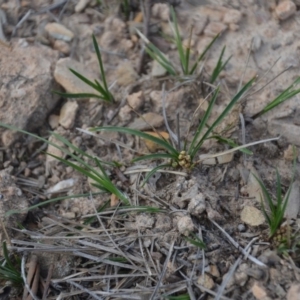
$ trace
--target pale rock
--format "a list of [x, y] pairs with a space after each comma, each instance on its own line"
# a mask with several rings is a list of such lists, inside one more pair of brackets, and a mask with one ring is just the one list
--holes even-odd
[[63, 105], [60, 111], [59, 122], [65, 129], [69, 129], [73, 127], [78, 109], [78, 105], [76, 101], [69, 100]]
[[265, 289], [261, 283], [257, 281], [255, 281], [255, 282], [251, 289], [253, 296], [258, 300], [263, 300], [267, 299], [267, 293]]
[[191, 199], [188, 205], [188, 212], [192, 215], [198, 216], [202, 214], [206, 210], [205, 199], [204, 195], [201, 192]]
[[49, 23], [45, 26], [45, 30], [52, 38], [62, 40], [68, 42], [72, 41], [72, 40], [74, 37], [74, 33], [68, 29], [63, 25], [58, 23]]
[[242, 211], [241, 214], [241, 220], [245, 223], [251, 226], [258, 226], [264, 223], [265, 221], [264, 215], [263, 215], [261, 211], [256, 208], [252, 206], [245, 206]]
[[212, 7], [206, 6], [202, 6], [204, 7], [200, 7], [200, 13], [206, 15], [208, 18], [210, 22], [222, 22], [223, 18], [224, 18], [224, 14], [225, 10], [224, 10], [220, 7], [216, 7], [210, 6]]
[[229, 30], [234, 31], [234, 32], [239, 30], [240, 26], [236, 24], [232, 23], [230, 24], [229, 25]]
[[126, 52], [128, 53], [134, 46], [134, 44], [132, 40], [128, 39], [121, 39], [120, 43], [118, 47], [118, 51], [122, 52]]
[[116, 41], [116, 37], [113, 31], [105, 31], [101, 37], [100, 41], [100, 45], [105, 49], [110, 49], [110, 47], [114, 45]]
[[190, 216], [181, 216], [177, 222], [177, 228], [180, 233], [185, 236], [188, 236], [194, 229], [194, 225], [192, 220]]
[[51, 128], [52, 129], [56, 129], [58, 127], [59, 123], [59, 115], [57, 115], [51, 114], [48, 119], [48, 122]]
[[116, 39], [118, 37], [123, 37], [127, 27], [125, 23], [121, 19], [114, 16], [110, 16], [112, 17], [108, 17], [105, 21], [105, 30], [106, 32], [110, 31], [111, 33], [115, 35]]
[[128, 95], [127, 100], [128, 105], [134, 109], [135, 110], [136, 110], [140, 109], [143, 104], [144, 100], [144, 96], [143, 91], [139, 91], [139, 92]]
[[[300, 206], [300, 183], [297, 179], [295, 182], [293, 182], [289, 196], [286, 209], [284, 214], [285, 218], [289, 220], [292, 219], [297, 219], [297, 216], [299, 212]], [[284, 202], [285, 200], [287, 198], [284, 198]]]
[[[177, 108], [183, 100], [186, 92], [184, 88], [179, 89], [172, 92], [168, 93], [165, 99], [165, 107], [168, 113], [169, 114], [174, 114]], [[150, 98], [153, 103], [154, 107], [157, 112], [161, 111], [162, 107], [162, 92], [158, 90], [153, 90], [150, 94]]]
[[69, 55], [70, 53], [70, 45], [66, 42], [62, 40], [55, 40], [54, 45], [53, 43], [53, 47], [56, 51], [57, 50], [66, 55]]
[[126, 122], [130, 121], [132, 116], [131, 117], [131, 113], [132, 109], [127, 105], [124, 105], [120, 110], [118, 116], [119, 114], [119, 117], [120, 121], [125, 122]]
[[72, 178], [71, 178], [69, 179], [68, 179], [60, 181], [56, 184], [47, 189], [46, 194], [55, 194], [60, 193], [64, 191], [69, 190], [75, 185], [76, 181]]
[[218, 269], [217, 265], [210, 265], [209, 267], [209, 271], [208, 271], [213, 277], [218, 278], [220, 277], [220, 273]]
[[236, 24], [240, 22], [242, 18], [242, 13], [239, 11], [235, 9], [230, 9], [226, 11], [224, 15], [223, 22], [226, 24], [232, 24], [230, 23]]
[[138, 214], [136, 217], [135, 224], [136, 222], [136, 228], [138, 228], [143, 231], [148, 228], [149, 229], [151, 229], [153, 226], [155, 222], [154, 216], [153, 218], [150, 214]]
[[162, 116], [158, 114], [150, 112], [143, 114], [141, 118], [136, 119], [134, 122], [129, 125], [129, 128], [143, 131], [144, 130], [152, 130], [152, 127], [157, 128], [155, 127], [159, 127], [163, 124], [164, 120]]
[[82, 12], [87, 6], [90, 2], [90, 0], [78, 0], [80, 1], [76, 4], [75, 8], [75, 12], [78, 13]]
[[170, 13], [170, 10], [169, 5], [168, 5], [164, 3], [157, 3], [153, 5], [152, 10], [152, 17], [159, 19], [161, 19], [163, 21], [168, 22]]
[[[162, 31], [165, 35], [174, 37], [174, 31], [173, 29], [175, 28], [174, 23], [170, 21], [171, 22], [161, 22], [161, 29]], [[180, 25], [178, 23], [178, 29], [180, 37], [183, 37], [183, 31]]]
[[208, 17], [204, 14], [197, 14], [197, 13], [192, 17], [190, 26], [194, 28], [193, 33], [194, 33], [197, 35], [203, 34], [202, 33], [204, 29], [207, 24], [208, 20]]
[[172, 199], [172, 203], [173, 203], [181, 209], [185, 208], [187, 205], [187, 204], [191, 199], [196, 198], [199, 193], [199, 189], [197, 184], [195, 184], [185, 192], [181, 192], [178, 196], [178, 193], [175, 193]]
[[67, 219], [71, 220], [76, 218], [76, 214], [73, 212], [63, 212], [62, 215], [62, 217]]
[[201, 288], [202, 285], [205, 289], [212, 290], [215, 284], [212, 278], [208, 274], [204, 273], [202, 276], [201, 274], [197, 280], [197, 282], [200, 286], [200, 290], [204, 293], [205, 291], [206, 290], [202, 289]]
[[138, 74], [137, 73], [132, 66], [132, 63], [128, 61], [125, 62], [120, 64], [117, 69], [116, 72], [116, 78], [118, 85], [123, 86], [127, 86], [132, 84], [136, 82], [138, 78]]
[[157, 60], [153, 60], [151, 70], [151, 76], [156, 77], [161, 77], [167, 75], [168, 72], [167, 71]]
[[[0, 118], [1, 122], [11, 125], [23, 130], [32, 131], [44, 124], [48, 114], [55, 106], [60, 97], [51, 92], [53, 90], [58, 90], [59, 86], [54, 82], [52, 73], [53, 67], [59, 56], [58, 52], [42, 45], [30, 45], [20, 38], [18, 41], [11, 41], [11, 48], [5, 47], [0, 47], [1, 66], [0, 111]], [[3, 133], [3, 129], [0, 129], [0, 136], [5, 147], [11, 145], [20, 134], [8, 130]]]
[[235, 283], [239, 285], [240, 286], [244, 286], [248, 280], [248, 276], [246, 272], [249, 267], [249, 265], [245, 263], [242, 263], [238, 268], [235, 274], [234, 275], [235, 279]]
[[282, 121], [278, 120], [271, 120], [267, 123], [268, 127], [268, 132], [272, 135], [274, 136], [279, 135], [284, 136], [289, 143], [295, 145], [300, 146], [300, 136], [299, 134], [300, 126], [294, 125], [295, 124], [286, 123]]
[[298, 283], [293, 283], [290, 287], [287, 293], [287, 300], [300, 300], [300, 284]]
[[262, 39], [260, 35], [256, 34], [253, 38], [252, 43], [252, 48], [251, 50], [255, 52], [257, 52], [261, 47], [263, 43]]
[[93, 81], [96, 76], [92, 73], [87, 70], [84, 65], [70, 58], [62, 58], [56, 62], [56, 66], [54, 72], [54, 77], [57, 83], [58, 83], [69, 93], [95, 93], [95, 90], [75, 76], [69, 69], [70, 68], [74, 69], [77, 72], [88, 78], [88, 79]]
[[[284, 150], [284, 155], [283, 155], [285, 160], [289, 161], [293, 161], [294, 157], [294, 155], [297, 157], [299, 153], [298, 148], [293, 146], [293, 145], [290, 144], [286, 150]], [[294, 153], [295, 150], [295, 155]]]
[[280, 3], [279, 3], [275, 10], [275, 11], [277, 15], [280, 20], [285, 20], [287, 19], [296, 13], [296, 6], [294, 2], [289, 0], [285, 1], [284, 1]]
[[228, 28], [227, 25], [224, 24], [219, 22], [210, 22], [205, 28], [204, 30], [204, 34], [209, 37], [214, 37], [218, 34], [220, 34], [222, 33]]

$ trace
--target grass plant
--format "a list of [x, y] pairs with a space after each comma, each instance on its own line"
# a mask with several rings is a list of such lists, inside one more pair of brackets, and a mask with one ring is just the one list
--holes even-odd
[[[185, 47], [183, 44], [179, 29], [177, 18], [173, 7], [171, 7], [171, 11], [172, 23], [170, 21], [170, 26], [173, 31], [175, 44], [177, 48], [178, 53], [181, 67], [182, 75], [186, 76], [195, 74], [198, 68], [199, 63], [203, 60], [205, 56], [220, 35], [216, 35], [212, 40], [205, 48], [202, 53], [198, 56], [193, 64], [191, 64], [191, 48], [192, 28], [191, 28], [187, 45]], [[159, 63], [170, 75], [175, 76], [179, 75], [177, 70], [173, 63], [169, 60], [163, 52], [162, 52], [147, 39], [141, 32], [137, 30], [137, 32], [140, 37], [145, 43], [146, 47], [146, 51], [151, 58]], [[218, 69], [213, 72], [214, 78], [219, 75], [221, 71], [226, 65], [229, 59], [225, 63], [217, 65]], [[219, 60], [221, 62], [225, 50], [224, 48], [221, 54]]]
[[[262, 181], [254, 174], [253, 174], [260, 186], [264, 197], [261, 197], [261, 202], [262, 210], [269, 227], [269, 238], [272, 238], [277, 232], [283, 222], [284, 218], [285, 211], [288, 203], [295, 174], [295, 157], [294, 160], [294, 169], [292, 179], [289, 187], [284, 197], [282, 194], [281, 178], [277, 168], [276, 171], [276, 198], [274, 202], [271, 195], [268, 191], [266, 187]], [[268, 208], [266, 207], [265, 202], [268, 206]]]
[[[53, 157], [91, 179], [94, 181], [93, 185], [102, 191], [116, 195], [125, 205], [130, 205], [128, 197], [117, 188], [110, 179], [105, 170], [102, 164], [107, 164], [114, 167], [114, 163], [105, 163], [96, 157], [90, 155], [84, 151], [79, 148], [75, 146], [66, 139], [60, 135], [56, 133], [52, 133], [56, 140], [62, 143], [66, 147], [59, 146], [58, 143], [54, 143], [46, 139], [39, 136], [6, 124], [0, 123], [2, 127], [20, 132], [33, 137], [48, 144], [53, 146], [61, 151], [66, 156], [70, 157], [72, 159], [67, 159], [47, 153]], [[84, 157], [94, 162], [96, 167], [92, 166], [83, 159]]]
[[252, 118], [256, 118], [268, 112], [287, 100], [300, 93], [300, 88], [296, 89], [294, 89], [300, 82], [300, 77], [298, 77], [292, 84], [281, 93], [273, 100], [268, 104], [259, 112], [253, 116], [252, 117]]
[[114, 102], [114, 98], [110, 91], [109, 90], [107, 83], [104, 69], [101, 55], [99, 47], [96, 39], [94, 35], [92, 36], [93, 42], [93, 43], [96, 53], [100, 69], [100, 73], [102, 78], [103, 84], [102, 84], [96, 79], [92, 81], [76, 71], [74, 69], [70, 68], [70, 70], [74, 75], [93, 89], [98, 93], [62, 93], [54, 90], [54, 94], [55, 93], [62, 96], [66, 98], [96, 98], [104, 101], [108, 103], [112, 103]]
[[[167, 167], [182, 167], [188, 169], [192, 168], [197, 163], [195, 160], [196, 155], [201, 148], [205, 140], [211, 138], [219, 138], [212, 134], [214, 129], [216, 128], [229, 113], [233, 107], [248, 89], [251, 87], [255, 80], [254, 78], [244, 85], [244, 86], [232, 99], [223, 111], [213, 123], [212, 125], [208, 125], [207, 123], [219, 93], [219, 87], [213, 93], [208, 107], [204, 115], [195, 132], [191, 142], [189, 144], [186, 140], [182, 149], [177, 150], [177, 147], [162, 137], [155, 137], [149, 134], [136, 130], [124, 127], [119, 127], [109, 126], [92, 128], [92, 131], [110, 131], [134, 135], [150, 141], [156, 143], [164, 149], [164, 152], [150, 154], [135, 158], [134, 161], [149, 160], [149, 159], [162, 160], [169, 159], [169, 163], [160, 165], [153, 169], [148, 175], [149, 177], [158, 170]], [[244, 148], [247, 146], [239, 147], [240, 148]], [[222, 140], [226, 142], [226, 139]]]
[[10, 281], [13, 286], [18, 287], [22, 286], [23, 285], [23, 281], [21, 273], [21, 262], [18, 256], [14, 256], [14, 257], [13, 261], [12, 258], [11, 260], [7, 247], [5, 240], [2, 244], [3, 256], [3, 258], [0, 265], [0, 278], [1, 280]]

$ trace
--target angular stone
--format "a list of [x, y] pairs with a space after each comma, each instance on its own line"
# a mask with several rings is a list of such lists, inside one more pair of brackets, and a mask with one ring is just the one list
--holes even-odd
[[75, 7], [75, 12], [78, 13], [84, 10], [88, 4], [89, 4], [90, 0], [79, 0]]
[[75, 76], [69, 69], [70, 68], [74, 69], [74, 70], [90, 80], [93, 81], [96, 77], [95, 75], [87, 70], [84, 65], [70, 58], [61, 58], [56, 64], [54, 72], [54, 77], [57, 83], [58, 83], [69, 93], [98, 93], [95, 90]]
[[[53, 79], [52, 74], [53, 66], [58, 58], [58, 52], [41, 45], [29, 45], [26, 41], [21, 39], [17, 43], [13, 42], [11, 48], [0, 47], [0, 119], [2, 123], [13, 125], [21, 129], [32, 131], [44, 124], [46, 117], [55, 106], [60, 97], [50, 91], [60, 89]], [[9, 132], [2, 136], [3, 143], [8, 147], [15, 139], [18, 134]], [[0, 133], [4, 132], [0, 128]]]
[[154, 113], [150, 112], [142, 115], [143, 118], [139, 118], [134, 121], [134, 122], [130, 124], [130, 128], [143, 131], [144, 130], [149, 130], [153, 128], [151, 127], [160, 127], [163, 123], [163, 118], [161, 115]]
[[295, 14], [296, 10], [296, 6], [294, 2], [287, 0], [289, 1], [284, 1], [279, 4], [276, 8], [275, 10], [277, 15], [280, 20], [285, 20], [289, 18], [290, 17]]
[[211, 37], [215, 37], [217, 34], [221, 34], [222, 33], [228, 28], [227, 25], [224, 24], [220, 22], [210, 22], [206, 27], [204, 30], [204, 34], [207, 36]]
[[231, 24], [231, 23], [235, 24], [239, 23], [242, 18], [242, 13], [240, 11], [233, 9], [229, 9], [229, 10], [225, 12], [224, 16], [223, 21], [225, 24]]
[[45, 30], [52, 38], [69, 42], [73, 39], [74, 35], [75, 34], [64, 26], [58, 23], [49, 23], [45, 26]]
[[143, 91], [139, 91], [139, 92], [128, 95], [127, 99], [127, 103], [135, 110], [137, 110], [143, 105], [144, 99]]
[[264, 216], [261, 211], [256, 208], [252, 206], [245, 206], [241, 213], [241, 220], [245, 223], [251, 226], [258, 226], [264, 223], [265, 219]]
[[76, 101], [67, 101], [62, 107], [60, 112], [59, 121], [60, 125], [62, 125], [65, 129], [69, 129], [73, 127], [75, 120], [76, 114], [78, 110], [78, 105]]

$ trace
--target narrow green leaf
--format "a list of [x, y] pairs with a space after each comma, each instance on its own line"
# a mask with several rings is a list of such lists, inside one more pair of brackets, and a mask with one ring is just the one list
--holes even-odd
[[189, 73], [190, 73], [190, 75], [194, 74], [195, 71], [199, 63], [204, 57], [205, 55], [209, 50], [215, 42], [219, 36], [221, 34], [217, 34], [204, 50], [200, 56], [199, 56], [197, 60], [194, 64], [192, 68]]
[[199, 138], [202, 133], [203, 129], [206, 125], [208, 119], [211, 113], [217, 98], [219, 91], [219, 86], [214, 92], [214, 93], [207, 109], [201, 121], [193, 138], [188, 150], [188, 154], [191, 156], [192, 162], [195, 155], [202, 144], [197, 143], [197, 142]]
[[105, 72], [103, 66], [103, 64], [99, 48], [97, 41], [94, 35], [91, 37], [93, 38], [93, 42], [96, 53], [100, 68], [100, 72], [102, 77], [103, 85], [104, 83], [104, 88], [107, 92], [109, 91], [106, 80]]
[[219, 59], [216, 66], [213, 71], [213, 72], [211, 76], [210, 83], [213, 84], [223, 69], [224, 69], [231, 58], [233, 56], [231, 56], [226, 60], [224, 64], [223, 63], [222, 61], [223, 57], [226, 47], [227, 46], [224, 46], [219, 57]]
[[167, 150], [171, 155], [178, 156], [179, 152], [169, 143], [162, 139], [143, 132], [137, 130], [124, 127], [105, 126], [107, 127], [96, 127], [91, 130], [94, 131], [109, 131], [122, 133], [129, 134], [136, 136], [138, 136], [147, 140], [149, 140], [159, 145], [163, 148]]
[[[235, 143], [232, 139], [225, 138], [218, 135], [213, 135], [215, 136], [211, 136], [210, 139], [215, 139], [222, 143], [224, 143], [232, 147], [233, 148], [238, 147], [239, 145]], [[253, 153], [253, 152], [246, 148], [241, 148], [243, 149], [238, 150], [248, 155], [252, 155]]]
[[164, 165], [160, 165], [152, 169], [146, 176], [141, 186], [143, 187], [152, 175], [154, 175], [158, 170], [169, 167], [171, 166], [168, 164], [162, 164]]
[[82, 81], [94, 89], [98, 91], [98, 86], [90, 80], [73, 69], [71, 68], [68, 69], [77, 77]]
[[101, 95], [94, 94], [90, 93], [75, 93], [77, 94], [69, 93], [65, 93], [56, 91], [52, 91], [53, 93], [61, 96], [67, 98], [95, 98], [100, 99], [105, 101], [109, 101]]
[[256, 77], [254, 77], [244, 85], [244, 87], [235, 95], [227, 106], [219, 116], [209, 128], [198, 143], [194, 148], [192, 157], [194, 156], [205, 140], [206, 139], [207, 139], [210, 133], [214, 130], [216, 126], [218, 126], [221, 121], [226, 117], [233, 107], [242, 96], [252, 85], [256, 79]]
[[294, 96], [300, 92], [300, 89], [290, 91], [293, 88], [300, 83], [300, 77], [298, 77], [292, 84], [279, 95], [272, 101], [267, 105], [258, 113], [253, 116], [253, 118], [255, 118], [262, 115], [266, 113], [272, 109], [276, 107], [285, 101], [289, 99]]

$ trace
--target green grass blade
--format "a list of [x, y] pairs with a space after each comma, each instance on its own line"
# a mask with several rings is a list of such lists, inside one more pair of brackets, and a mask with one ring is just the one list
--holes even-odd
[[93, 38], [93, 42], [96, 53], [100, 68], [100, 72], [101, 74], [104, 87], [107, 93], [109, 91], [106, 80], [105, 72], [103, 66], [103, 64], [99, 48], [98, 44], [94, 35], [91, 37]]
[[146, 46], [146, 51], [150, 57], [154, 60], [155, 60], [165, 69], [166, 69], [169, 74], [173, 76], [176, 76], [177, 74], [175, 70], [175, 69], [171, 63], [160, 50], [153, 45], [151, 44], [147, 45]]
[[172, 156], [171, 154], [163, 153], [155, 153], [157, 154], [152, 154], [146, 155], [139, 157], [133, 159], [132, 162], [136, 162], [144, 160], [151, 160], [164, 159], [168, 158], [166, 159], [171, 159], [175, 160], [175, 157], [177, 160], [177, 157]]
[[231, 56], [226, 60], [224, 64], [223, 63], [222, 61], [223, 57], [226, 47], [227, 46], [224, 46], [221, 52], [219, 59], [215, 68], [211, 76], [210, 83], [213, 84], [223, 69], [224, 69], [231, 58], [233, 56]]
[[160, 165], [152, 169], [146, 176], [141, 186], [143, 187], [152, 175], [154, 175], [158, 170], [171, 166], [168, 164], [162, 164], [164, 165]]
[[90, 93], [66, 93], [55, 91], [51, 91], [54, 93], [63, 97], [68, 98], [97, 98], [105, 101], [109, 101], [101, 95], [94, 94]]
[[[215, 139], [220, 142], [228, 145], [232, 147], [233, 148], [238, 147], [239, 145], [235, 143], [232, 139], [225, 138], [218, 135], [213, 135], [215, 136], [211, 136], [210, 139]], [[248, 155], [252, 155], [253, 153], [253, 152], [246, 148], [243, 148], [238, 151], [241, 151], [243, 153], [244, 153]]]
[[145, 47], [146, 51], [152, 59], [157, 61], [162, 67], [166, 69], [168, 73], [174, 76], [176, 76], [176, 72], [177, 73], [175, 69], [171, 63], [161, 51], [155, 46], [138, 30], [136, 30], [141, 39], [145, 42]]
[[207, 109], [201, 121], [193, 138], [188, 150], [188, 154], [192, 156], [191, 157], [192, 161], [199, 147], [196, 147], [197, 143], [197, 141], [203, 130], [203, 129], [206, 125], [208, 119], [211, 113], [219, 93], [219, 86], [214, 92], [214, 93]]
[[206, 249], [206, 246], [204, 242], [198, 237], [194, 234], [193, 233], [194, 238], [185, 237], [186, 240], [197, 247], [201, 249]]
[[262, 115], [266, 113], [272, 109], [276, 107], [280, 104], [294, 96], [300, 92], [300, 89], [294, 90], [291, 91], [291, 89], [300, 83], [300, 77], [298, 77], [293, 83], [278, 96], [261, 110], [261, 111], [254, 116], [253, 117], [261, 116]]
[[[185, 54], [181, 38], [179, 31], [177, 18], [173, 6], [171, 6], [171, 15], [174, 26], [174, 33], [175, 41], [177, 48], [180, 60], [183, 73], [186, 75], [188, 74], [188, 64], [189, 64], [188, 60], [188, 56]], [[172, 26], [171, 23], [170, 26]]]
[[99, 91], [98, 86], [90, 80], [73, 69], [71, 68], [68, 69], [77, 77], [82, 81], [94, 89], [98, 91]]
[[153, 142], [159, 145], [166, 150], [173, 156], [173, 155], [178, 157], [179, 153], [171, 144], [166, 141], [162, 139], [143, 132], [133, 129], [121, 127], [107, 126], [105, 127], [96, 127], [91, 130], [94, 131], [107, 131], [123, 133], [141, 137], [142, 138]]
[[204, 50], [200, 56], [199, 56], [197, 60], [194, 64], [192, 68], [189, 73], [191, 76], [194, 73], [197, 68], [197, 67], [199, 63], [204, 57], [209, 50], [215, 42], [219, 36], [221, 34], [217, 34]]
[[2, 244], [3, 255], [5, 259], [7, 266], [8, 264], [9, 269], [13, 270], [14, 272], [18, 272], [17, 271], [11, 261], [9, 257], [8, 249], [7, 248], [5, 240]]
[[194, 148], [193, 157], [195, 154], [199, 149], [205, 140], [206, 139], [207, 139], [210, 133], [214, 130], [216, 126], [218, 126], [221, 121], [226, 117], [233, 107], [242, 96], [252, 85], [256, 79], [256, 77], [254, 77], [244, 85], [244, 87], [235, 95], [227, 106], [219, 116], [209, 128], [201, 139], [198, 143]]

